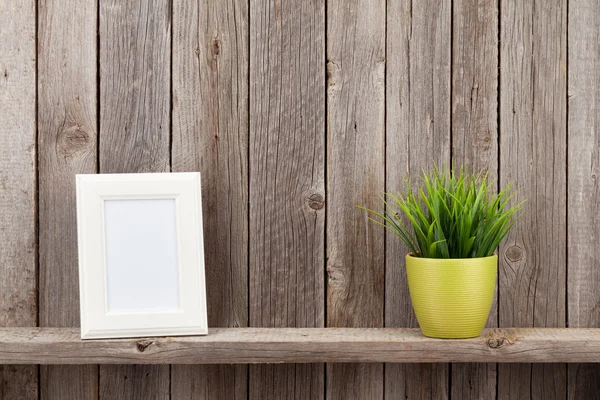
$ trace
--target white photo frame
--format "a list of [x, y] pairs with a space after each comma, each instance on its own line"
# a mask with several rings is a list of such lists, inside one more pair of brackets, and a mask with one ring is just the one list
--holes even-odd
[[200, 173], [105, 174], [76, 176], [81, 328], [81, 339], [189, 335], [208, 334], [204, 264]]

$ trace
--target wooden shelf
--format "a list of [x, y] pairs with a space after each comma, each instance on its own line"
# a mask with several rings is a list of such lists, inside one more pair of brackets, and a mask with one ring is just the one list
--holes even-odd
[[78, 328], [0, 328], [0, 364], [136, 364], [233, 363], [297, 363], [330, 362], [335, 363], [358, 362], [426, 363], [439, 362], [494, 362], [507, 363], [600, 362], [600, 329], [561, 329], [515, 328], [486, 330], [480, 338], [457, 340], [445, 340], [426, 338], [416, 329], [376, 328], [210, 328], [208, 336], [97, 340], [80, 340]]

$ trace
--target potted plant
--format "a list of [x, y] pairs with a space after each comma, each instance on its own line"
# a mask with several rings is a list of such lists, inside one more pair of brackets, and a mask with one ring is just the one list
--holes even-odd
[[436, 338], [466, 338], [479, 336], [484, 328], [492, 305], [496, 282], [498, 258], [495, 251], [518, 217], [518, 212], [522, 203], [506, 208], [514, 193], [509, 185], [495, 194], [495, 183], [488, 182], [487, 174], [467, 174], [462, 167], [459, 172], [435, 169], [422, 173], [420, 186], [414, 191], [407, 180], [405, 195], [386, 194], [387, 198], [382, 197], [386, 211], [379, 212], [364, 208], [376, 218], [370, 218], [394, 233], [408, 246], [410, 253], [406, 255], [406, 267], [410, 296], [417, 319], [424, 335]]

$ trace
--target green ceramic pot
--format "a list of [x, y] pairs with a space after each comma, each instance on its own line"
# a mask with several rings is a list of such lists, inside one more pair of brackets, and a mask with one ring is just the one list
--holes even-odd
[[488, 257], [459, 259], [438, 259], [414, 257], [410, 254], [405, 257], [409, 289], [414, 310], [421, 329], [424, 335], [429, 337], [455, 339], [476, 337], [480, 335], [487, 321], [493, 300], [496, 284], [498, 257], [494, 255]]

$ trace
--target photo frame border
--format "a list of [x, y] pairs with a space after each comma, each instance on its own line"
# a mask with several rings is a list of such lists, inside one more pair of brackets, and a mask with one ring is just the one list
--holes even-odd
[[[205, 277], [201, 194], [201, 180], [199, 172], [175, 173], [105, 174], [76, 174], [77, 231], [78, 237], [81, 332], [81, 339], [118, 338], [158, 336], [203, 335], [208, 334], [207, 313], [207, 302]], [[177, 248], [180, 309], [175, 311], [108, 311], [104, 216], [104, 200], [174, 199], [176, 203]]]

